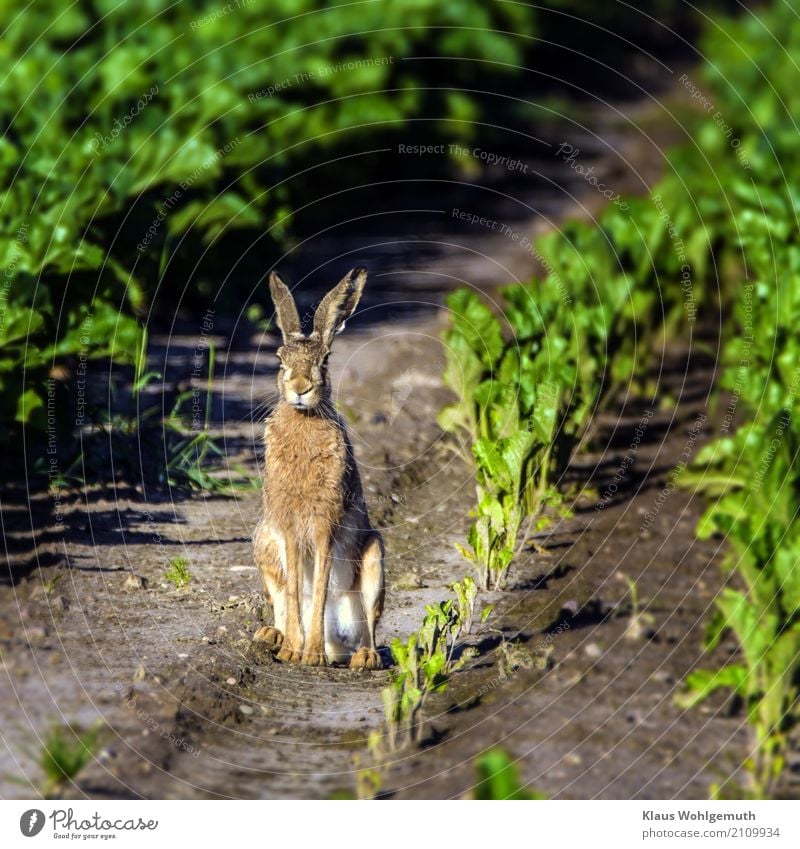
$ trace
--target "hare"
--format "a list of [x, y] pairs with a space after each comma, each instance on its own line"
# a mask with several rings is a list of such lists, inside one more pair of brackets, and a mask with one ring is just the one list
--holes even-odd
[[280, 363], [278, 379], [280, 401], [266, 421], [262, 516], [254, 533], [254, 552], [264, 585], [274, 607], [275, 627], [260, 627], [253, 639], [266, 642], [280, 660], [318, 666], [349, 661], [353, 669], [379, 669], [382, 663], [375, 645], [375, 629], [384, 605], [383, 541], [370, 524], [358, 471], [345, 424], [331, 405], [328, 360], [333, 339], [357, 307], [368, 275], [365, 268], [355, 268], [324, 297], [315, 312], [312, 332], [305, 337], [292, 294], [276, 273], [270, 274], [270, 289], [284, 343], [277, 352]]

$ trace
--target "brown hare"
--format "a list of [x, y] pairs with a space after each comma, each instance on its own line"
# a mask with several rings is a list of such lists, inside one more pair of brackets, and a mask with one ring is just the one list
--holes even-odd
[[278, 382], [280, 401], [266, 422], [262, 517], [254, 534], [255, 559], [274, 609], [275, 627], [260, 627], [253, 639], [266, 642], [280, 660], [318, 666], [350, 660], [351, 669], [377, 669], [382, 665], [375, 644], [375, 628], [382, 611], [384, 597], [383, 540], [370, 524], [354, 455], [345, 424], [332, 406], [328, 362], [331, 344], [357, 306], [366, 281], [367, 269], [355, 268], [323, 298], [314, 315], [312, 332], [305, 337], [292, 294], [276, 273], [270, 274], [270, 289], [284, 343], [277, 352], [280, 363]]

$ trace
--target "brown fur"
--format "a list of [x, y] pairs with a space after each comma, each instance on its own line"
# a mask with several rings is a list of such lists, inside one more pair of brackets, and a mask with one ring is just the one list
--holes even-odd
[[366, 281], [365, 269], [354, 269], [326, 296], [315, 313], [313, 333], [304, 337], [291, 293], [276, 274], [271, 275], [270, 287], [285, 345], [277, 351], [281, 361], [278, 382], [281, 400], [265, 426], [265, 468], [263, 486], [263, 515], [254, 534], [255, 558], [275, 610], [275, 627], [259, 629], [254, 638], [266, 641], [281, 660], [317, 665], [343, 661], [350, 654], [353, 668], [378, 668], [381, 662], [375, 646], [375, 625], [382, 612], [384, 592], [382, 539], [370, 524], [352, 448], [345, 425], [331, 405], [327, 360], [333, 338], [355, 309]]

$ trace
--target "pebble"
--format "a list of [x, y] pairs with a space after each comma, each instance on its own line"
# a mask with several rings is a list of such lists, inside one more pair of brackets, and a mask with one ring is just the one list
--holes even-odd
[[235, 686], [237, 683], [237, 679], [233, 677], [228, 677], [226, 680], [226, 684], [230, 686]]
[[414, 571], [410, 571], [404, 573], [399, 576], [394, 584], [394, 588], [400, 590], [405, 590], [421, 588], [425, 586], [419, 574]]
[[47, 635], [46, 628], [39, 626], [31, 626], [26, 629], [25, 633], [28, 644], [31, 645], [42, 643], [46, 639]]
[[600, 658], [602, 656], [603, 652], [600, 646], [596, 643], [588, 643], [584, 648], [584, 652], [589, 658], [594, 659]]
[[238, 709], [243, 714], [248, 716], [253, 714], [254, 710], [251, 706], [247, 705], [240, 705]]

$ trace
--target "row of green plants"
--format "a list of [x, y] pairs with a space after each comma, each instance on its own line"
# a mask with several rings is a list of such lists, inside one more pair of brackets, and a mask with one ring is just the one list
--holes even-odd
[[703, 46], [707, 60], [694, 81], [684, 74], [687, 99], [703, 92], [703, 110], [689, 118], [692, 142], [670, 153], [667, 175], [648, 196], [608, 207], [596, 223], [574, 222], [538, 241], [535, 249], [549, 275], [545, 279], [503, 290], [500, 303], [490, 305], [469, 290], [458, 291], [447, 301], [453, 319], [443, 337], [447, 360], [444, 378], [458, 399], [441, 412], [440, 423], [475, 468], [477, 502], [463, 555], [475, 565], [482, 587], [502, 588], [512, 559], [526, 543], [529, 530], [542, 527], [565, 498], [559, 482], [576, 451], [584, 445], [593, 414], [614, 399], [621, 387], [658, 401], [659, 387], [649, 376], [654, 354], [668, 337], [702, 345], [694, 335], [698, 321], [723, 316], [721, 346], [723, 370], [718, 403], [732, 408], [725, 421], [746, 424], [703, 449], [693, 475], [682, 479], [712, 499], [697, 534], [724, 534], [728, 545], [724, 567], [731, 581], [718, 598], [707, 644], [713, 649], [724, 634], [733, 634], [740, 649], [739, 657], [721, 669], [697, 672], [688, 679], [685, 705], [695, 704], [720, 687], [730, 688], [745, 704], [754, 746], [746, 766], [753, 796], [770, 796], [783, 769], [790, 731], [797, 725], [800, 678], [800, 574], [797, 514], [800, 503], [797, 450], [800, 442], [795, 406], [800, 386], [800, 341], [797, 335], [800, 301], [800, 241], [798, 231], [800, 163], [795, 122], [800, 38], [797, 3], [780, 3], [758, 15], [723, 21], [709, 30]]
[[[446, 299], [452, 321], [443, 335], [446, 364], [444, 379], [457, 399], [441, 411], [439, 421], [459, 451], [475, 468], [477, 495], [475, 518], [462, 553], [475, 567], [482, 589], [504, 587], [509, 566], [532, 531], [541, 531], [564, 507], [563, 475], [575, 453], [585, 446], [593, 416], [624, 388], [653, 392], [647, 381], [653, 351], [664, 336], [679, 327], [685, 316], [683, 291], [660, 291], [653, 283], [676, 273], [671, 246], [661, 249], [667, 225], [650, 199], [630, 198], [624, 210], [611, 206], [595, 225], [576, 220], [538, 240], [534, 250], [550, 273], [543, 279], [502, 289], [499, 303], [490, 305], [474, 292], [463, 288]], [[693, 247], [700, 258], [700, 243]]]
[[[701, 451], [686, 485], [706, 494], [710, 503], [696, 530], [700, 538], [723, 535], [727, 547], [722, 567], [729, 581], [714, 602], [716, 610], [707, 632], [707, 648], [713, 651], [726, 636], [733, 638], [740, 651], [721, 666], [696, 670], [688, 679], [682, 703], [690, 707], [723, 688], [744, 710], [751, 732], [750, 754], [744, 765], [750, 780], [745, 793], [758, 799], [775, 796], [800, 718], [800, 425], [797, 402], [800, 391], [800, 236], [798, 229], [800, 162], [796, 123], [800, 51], [797, 3], [777, 3], [761, 16], [726, 22], [724, 30], [709, 34], [707, 50], [714, 59], [707, 71], [721, 113], [732, 116], [735, 162], [748, 164], [729, 187], [732, 211], [726, 227], [714, 233], [719, 244], [739, 252], [740, 273], [736, 276], [727, 319], [734, 331], [724, 336], [720, 407], [724, 410], [725, 432]], [[738, 792], [726, 781], [712, 787], [714, 795], [724, 797]]]

